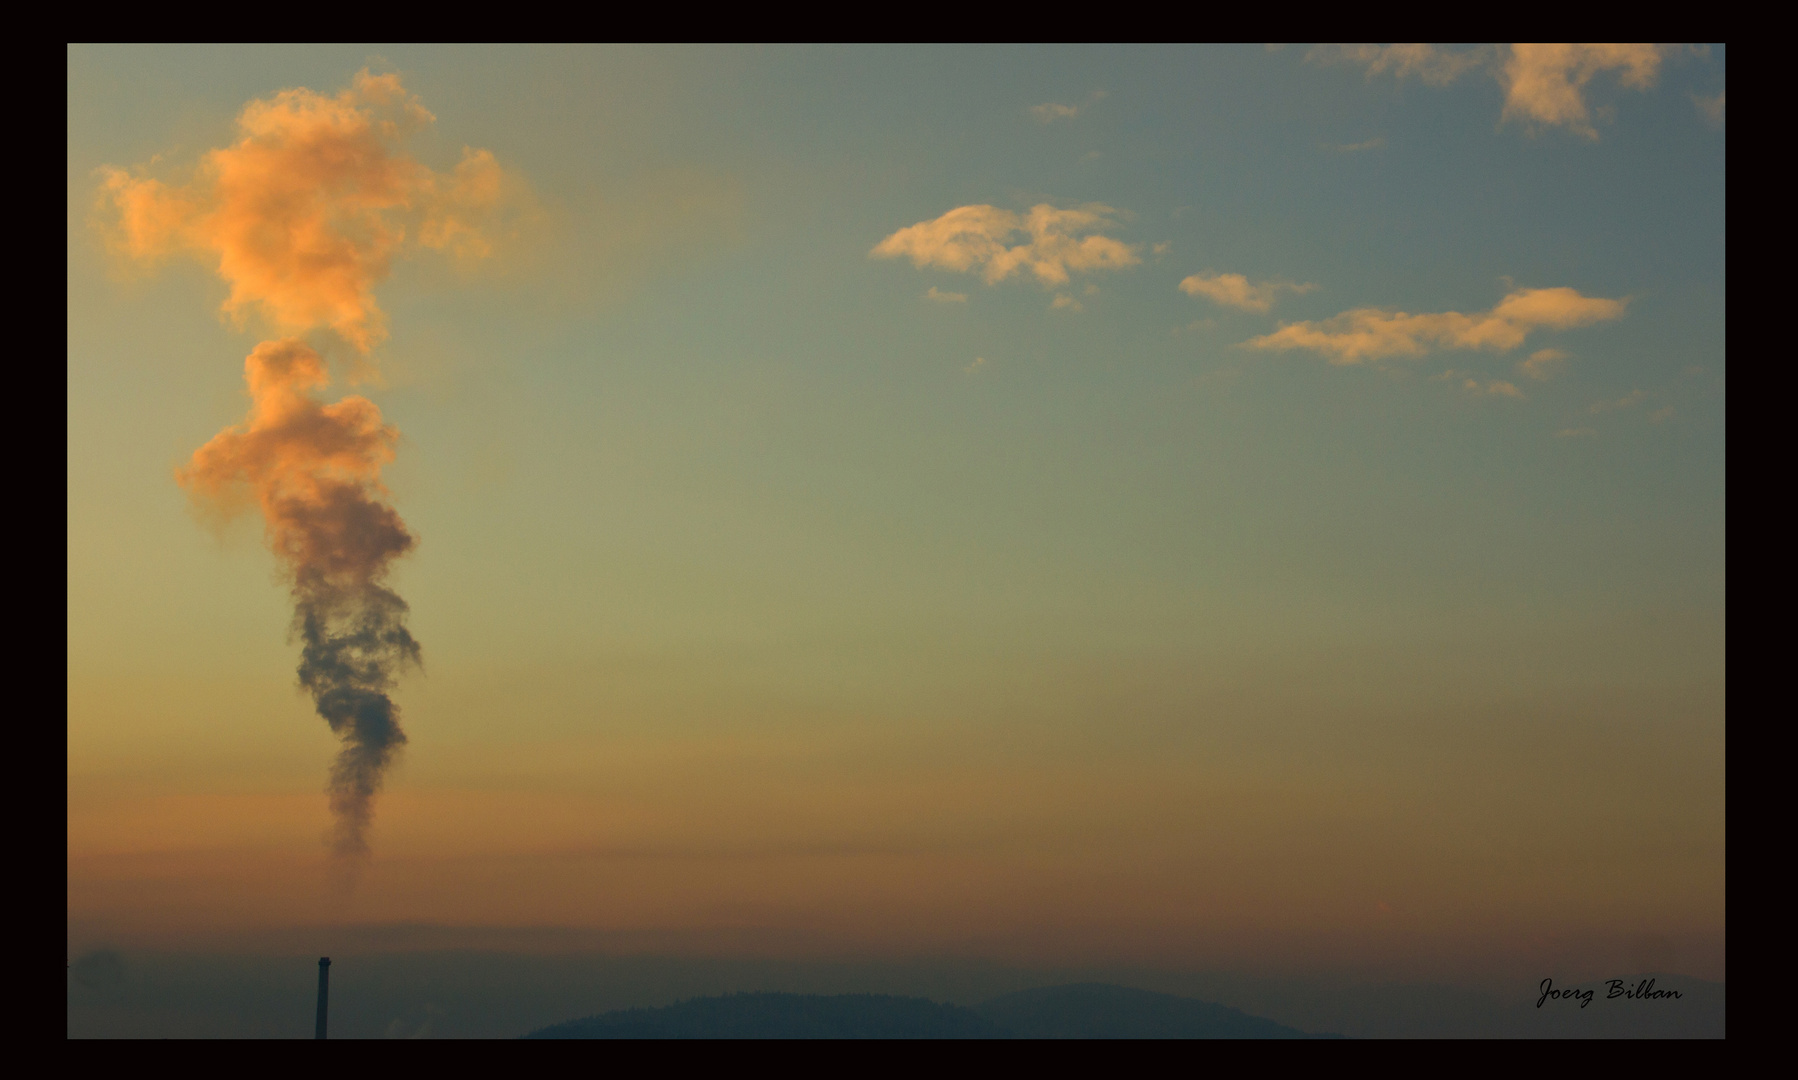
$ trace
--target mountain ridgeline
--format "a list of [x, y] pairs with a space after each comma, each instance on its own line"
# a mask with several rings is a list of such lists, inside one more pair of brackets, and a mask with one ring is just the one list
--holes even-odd
[[970, 1008], [917, 998], [870, 994], [814, 995], [783, 993], [746, 993], [689, 999], [666, 1007], [619, 1010], [542, 1028], [525, 1036], [534, 1039], [729, 1038], [887, 1038], [964, 1039], [997, 1038], [1308, 1038], [1319, 1037], [1229, 1007], [1177, 996], [1104, 984], [1079, 984], [1014, 992]]

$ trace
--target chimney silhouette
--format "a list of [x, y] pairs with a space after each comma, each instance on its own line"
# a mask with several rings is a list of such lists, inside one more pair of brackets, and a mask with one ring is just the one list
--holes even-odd
[[321, 957], [318, 962], [319, 969], [315, 1039], [324, 1040], [327, 1036], [328, 972], [331, 961], [328, 957]]

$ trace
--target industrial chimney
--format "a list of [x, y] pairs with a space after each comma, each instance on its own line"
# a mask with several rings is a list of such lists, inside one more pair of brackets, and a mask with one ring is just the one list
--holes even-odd
[[331, 963], [329, 957], [321, 957], [318, 962], [319, 971], [315, 1039], [326, 1040], [328, 992], [328, 970]]

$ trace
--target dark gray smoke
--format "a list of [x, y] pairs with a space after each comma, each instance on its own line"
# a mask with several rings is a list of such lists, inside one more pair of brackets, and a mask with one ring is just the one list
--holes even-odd
[[304, 644], [298, 673], [301, 685], [312, 695], [317, 710], [344, 743], [330, 772], [329, 797], [335, 820], [333, 847], [341, 855], [365, 854], [374, 796], [379, 792], [385, 771], [406, 741], [396, 706], [387, 693], [399, 671], [421, 661], [420, 647], [405, 625], [408, 606], [391, 590], [371, 584], [360, 596], [319, 598], [297, 596], [296, 629]]

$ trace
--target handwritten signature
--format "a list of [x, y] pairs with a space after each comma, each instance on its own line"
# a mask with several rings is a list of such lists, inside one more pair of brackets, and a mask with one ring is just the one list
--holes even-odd
[[[1620, 998], [1631, 999], [1678, 999], [1682, 997], [1681, 991], [1657, 989], [1655, 977], [1641, 980], [1627, 988], [1621, 979], [1606, 980], [1607, 991], [1605, 1000]], [[1582, 1010], [1595, 999], [1596, 990], [1577, 987], [1555, 988], [1551, 978], [1544, 978], [1538, 987], [1542, 994], [1535, 1005], [1539, 1010], [1549, 1000], [1577, 1000]]]

